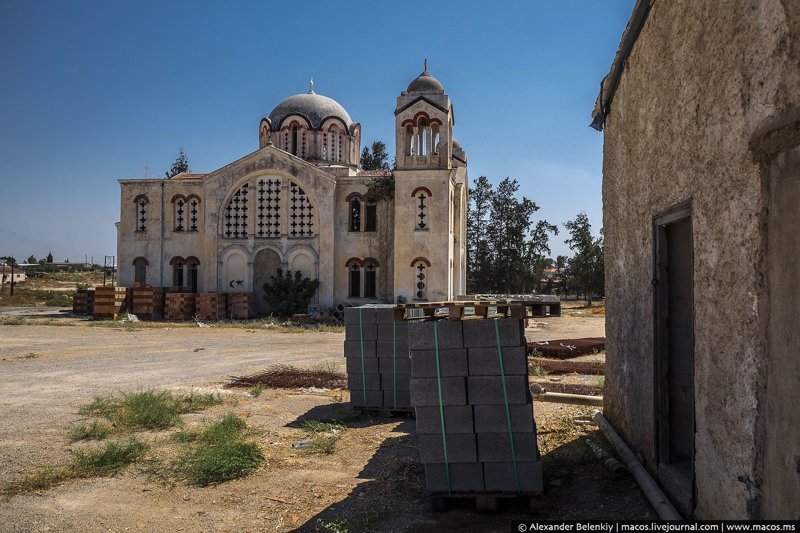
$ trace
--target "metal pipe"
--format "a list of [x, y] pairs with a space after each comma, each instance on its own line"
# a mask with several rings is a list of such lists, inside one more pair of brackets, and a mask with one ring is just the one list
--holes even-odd
[[650, 503], [662, 520], [677, 521], [684, 520], [670, 502], [659, 486], [652, 478], [630, 449], [616, 432], [602, 413], [598, 411], [593, 417], [600, 427], [605, 436], [613, 446], [627, 468], [640, 487]]
[[597, 406], [602, 407], [603, 403], [603, 396], [593, 396], [573, 394], [549, 392], [545, 391], [538, 394], [532, 390], [534, 400], [543, 402], [556, 403], [579, 405]]
[[615, 475], [619, 475], [625, 470], [625, 466], [610, 455], [600, 446], [598, 442], [588, 437], [584, 439], [585, 444], [589, 447], [598, 459], [602, 462], [605, 467]]

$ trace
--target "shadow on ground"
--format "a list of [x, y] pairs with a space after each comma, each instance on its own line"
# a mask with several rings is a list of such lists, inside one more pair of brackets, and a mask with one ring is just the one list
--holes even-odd
[[[511, 520], [540, 519], [657, 519], [655, 514], [631, 477], [626, 473], [617, 478], [599, 463], [580, 438], [574, 439], [543, 456], [546, 491], [531, 507], [529, 498], [501, 499], [497, 514], [481, 514], [475, 511], [473, 499], [452, 499], [446, 512], [434, 512], [425, 489], [424, 467], [420, 464], [413, 420], [406, 420], [395, 429], [397, 435], [386, 439], [358, 475], [362, 481], [342, 500], [324, 509], [293, 531], [302, 532], [365, 532], [369, 531], [439, 533], [443, 530], [458, 532], [507, 532]], [[311, 410], [291, 424], [310, 418], [319, 420], [335, 418], [335, 405], [325, 405]], [[587, 435], [602, 441], [602, 435], [597, 431]]]

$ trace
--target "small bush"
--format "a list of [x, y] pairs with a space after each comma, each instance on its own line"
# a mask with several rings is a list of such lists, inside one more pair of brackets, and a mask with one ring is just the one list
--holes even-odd
[[170, 391], [149, 390], [144, 392], [126, 393], [116, 397], [112, 395], [99, 397], [95, 397], [93, 401], [78, 410], [81, 414], [106, 418], [117, 426], [128, 429], [160, 430], [170, 428], [180, 423], [180, 414], [199, 411], [220, 403], [221, 399], [217, 395], [192, 393], [185, 395], [173, 395]]
[[46, 490], [74, 476], [68, 468], [48, 467], [43, 467], [25, 476], [21, 479], [12, 483], [5, 488], [3, 492], [8, 495], [12, 495], [27, 492], [41, 491]]
[[69, 437], [71, 441], [74, 442], [84, 440], [101, 440], [107, 438], [112, 432], [112, 427], [107, 424], [105, 424], [95, 421], [88, 424], [82, 424], [71, 429]]
[[250, 390], [249, 393], [252, 397], [256, 398], [259, 397], [264, 390], [267, 390], [267, 387], [263, 384], [259, 383]]
[[338, 421], [320, 421], [318, 420], [309, 419], [301, 421], [301, 428], [306, 431], [312, 433], [317, 433], [336, 432], [345, 430], [346, 426], [342, 423]]
[[180, 461], [189, 483], [202, 486], [224, 482], [247, 475], [259, 467], [264, 462], [264, 456], [256, 444], [235, 439], [212, 446], [206, 445], [199, 446], [188, 453]]
[[311, 280], [307, 277], [303, 277], [302, 272], [296, 271], [293, 276], [292, 271], [286, 271], [285, 276], [282, 269], [278, 269], [276, 275], [270, 277], [270, 281], [263, 285], [266, 300], [270, 305], [275, 315], [288, 318], [297, 313], [306, 313], [311, 300], [320, 284], [318, 279]]
[[147, 445], [134, 439], [132, 439], [125, 444], [110, 442], [101, 448], [85, 451], [81, 450], [73, 451], [73, 471], [79, 477], [113, 476], [120, 472], [125, 467], [141, 458], [148, 449]]
[[335, 452], [336, 445], [341, 436], [339, 435], [317, 435], [312, 438], [310, 443], [299, 450], [305, 454], [315, 454], [330, 455]]

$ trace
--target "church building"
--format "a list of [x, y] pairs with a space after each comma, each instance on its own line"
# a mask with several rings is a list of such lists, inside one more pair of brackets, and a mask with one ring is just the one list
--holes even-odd
[[[168, 179], [121, 179], [121, 213], [117, 226], [119, 285], [131, 287], [137, 283], [158, 287], [181, 287], [190, 292], [254, 292], [259, 313], [269, 313], [263, 286], [278, 269], [296, 271], [321, 282], [311, 307], [318, 310], [378, 302], [445, 300], [465, 293], [466, 249], [467, 173], [465, 152], [453, 137], [454, 113], [452, 102], [439, 81], [426, 69], [398, 96], [395, 114], [396, 170], [370, 171], [359, 169], [362, 128], [337, 101], [313, 91], [288, 97], [258, 124], [258, 150], [207, 174], [183, 173]], [[394, 179], [394, 194], [372, 195], [367, 190], [371, 181]]]

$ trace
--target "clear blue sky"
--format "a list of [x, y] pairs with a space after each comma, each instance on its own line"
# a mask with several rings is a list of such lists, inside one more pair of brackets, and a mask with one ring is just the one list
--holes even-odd
[[[258, 121], [285, 97], [307, 90], [309, 77], [314, 76], [316, 92], [337, 99], [362, 126], [364, 143], [382, 139], [393, 152], [393, 113], [396, 97], [421, 70], [424, 58], [455, 104], [455, 134], [468, 153], [470, 178], [485, 175], [494, 183], [509, 175], [521, 182], [521, 192], [541, 205], [540, 216], [560, 225], [580, 211], [586, 211], [596, 232], [601, 227], [601, 183], [602, 135], [587, 126], [601, 79], [608, 71], [634, 0], [478, 2], [296, 2], [82, 1], [4, 0], [0, 6], [0, 255], [43, 256], [51, 249], [58, 260], [115, 254], [119, 201], [118, 179], [162, 176], [183, 146], [194, 172], [209, 172], [258, 148]], [[563, 232], [553, 242], [554, 253], [566, 253]]]

